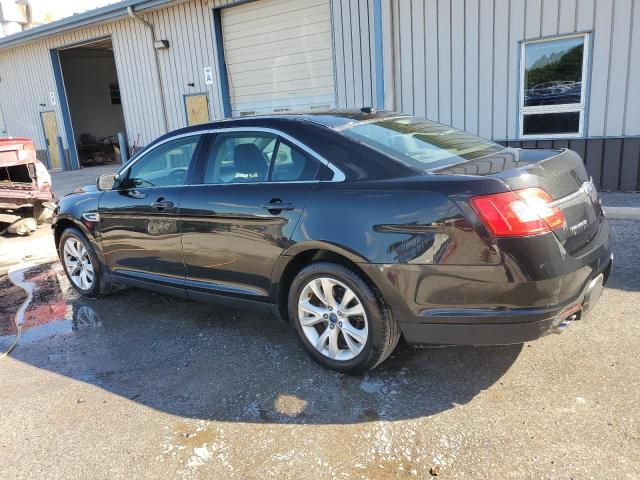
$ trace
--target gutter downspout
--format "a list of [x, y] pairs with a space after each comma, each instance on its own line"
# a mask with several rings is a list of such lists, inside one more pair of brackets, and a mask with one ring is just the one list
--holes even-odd
[[158, 52], [154, 44], [156, 40], [154, 28], [152, 24], [137, 15], [131, 6], [127, 6], [127, 12], [130, 17], [144, 25], [151, 33], [152, 45], [154, 56], [157, 76], [156, 74], [157, 86], [160, 94], [162, 117], [163, 117], [164, 133], [169, 132], [167, 117], [165, 97], [160, 74], [160, 67], [159, 63]]

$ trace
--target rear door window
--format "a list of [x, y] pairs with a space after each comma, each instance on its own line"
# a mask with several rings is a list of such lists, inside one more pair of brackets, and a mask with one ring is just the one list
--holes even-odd
[[319, 162], [296, 147], [292, 146], [284, 141], [280, 141], [278, 145], [277, 152], [275, 156], [271, 177], [271, 181], [279, 182], [290, 181], [311, 181], [317, 178], [319, 166]]
[[203, 184], [254, 183], [267, 181], [269, 170], [277, 141], [277, 136], [269, 134], [257, 133], [239, 133], [237, 134], [222, 134], [217, 136], [207, 158], [203, 179]]

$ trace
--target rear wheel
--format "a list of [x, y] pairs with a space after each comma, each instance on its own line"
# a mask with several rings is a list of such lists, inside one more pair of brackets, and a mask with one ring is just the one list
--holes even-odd
[[95, 298], [106, 295], [112, 291], [112, 285], [103, 274], [100, 264], [91, 244], [84, 234], [79, 230], [75, 228], [68, 228], [62, 233], [59, 244], [59, 256], [61, 260], [66, 274], [73, 287], [80, 293], [85, 296]]
[[383, 300], [355, 273], [342, 265], [322, 262], [313, 264], [301, 271], [294, 280], [290, 289], [288, 306], [290, 319], [304, 347], [317, 362], [328, 368], [347, 373], [354, 373], [370, 370], [387, 358], [396, 347], [399, 337], [399, 328]]

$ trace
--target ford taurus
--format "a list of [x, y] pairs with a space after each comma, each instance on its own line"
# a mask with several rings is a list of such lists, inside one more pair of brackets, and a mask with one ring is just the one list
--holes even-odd
[[411, 345], [457, 344], [476, 345], [523, 343], [559, 330], [591, 309], [606, 283], [612, 260], [610, 232], [596, 192], [579, 156], [571, 150], [530, 150], [505, 147], [448, 126], [418, 118], [368, 109], [305, 114], [246, 117], [181, 129], [160, 137], [112, 175], [100, 176], [96, 186], [83, 188], [60, 200], [53, 221], [55, 241], [68, 278], [77, 291], [92, 298], [110, 293], [116, 285], [136, 286], [197, 300], [221, 301], [268, 310], [290, 322], [305, 349], [316, 361], [331, 369], [352, 373], [373, 368], [391, 354], [401, 336]]

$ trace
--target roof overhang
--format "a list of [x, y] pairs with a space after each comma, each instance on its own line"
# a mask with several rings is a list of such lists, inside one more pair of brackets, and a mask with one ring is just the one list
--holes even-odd
[[67, 31], [113, 20], [128, 15], [127, 8], [131, 7], [137, 12], [154, 9], [172, 3], [180, 3], [175, 0], [124, 0], [119, 2], [68, 17], [14, 34], [8, 36], [0, 39], [0, 49], [12, 47], [38, 39]]

